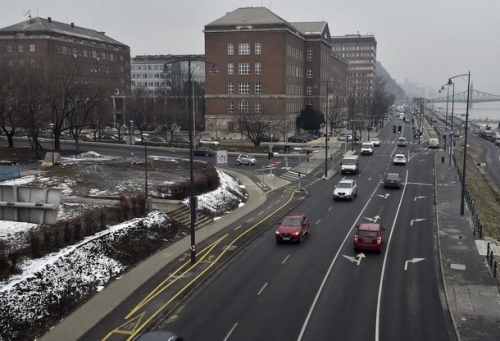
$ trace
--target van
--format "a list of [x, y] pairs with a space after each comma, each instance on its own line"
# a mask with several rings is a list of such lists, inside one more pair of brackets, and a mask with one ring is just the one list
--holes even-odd
[[341, 168], [341, 174], [345, 174], [350, 173], [357, 174], [359, 170], [359, 156], [355, 155], [348, 155], [350, 156], [345, 156], [340, 164]]
[[361, 146], [361, 154], [364, 155], [372, 155], [374, 151], [374, 146], [372, 142], [363, 142]]
[[430, 138], [429, 141], [429, 148], [439, 148], [439, 139], [437, 138]]

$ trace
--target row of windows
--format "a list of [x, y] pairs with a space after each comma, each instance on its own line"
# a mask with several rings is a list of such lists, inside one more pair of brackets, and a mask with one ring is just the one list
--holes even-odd
[[[300, 49], [292, 45], [287, 45], [287, 55], [300, 60], [303, 60], [303, 51]], [[308, 55], [309, 57], [309, 54]], [[311, 59], [312, 61], [312, 58]]]
[[352, 64], [374, 64], [377, 62], [374, 59], [372, 60], [349, 60], [349, 64], [351, 65]]
[[140, 74], [132, 73], [132, 78], [135, 79], [135, 78], [140, 79], [157, 78], [165, 78], [165, 74], [161, 73], [161, 74], [156, 73], [154, 74], [146, 74], [148, 73]]
[[163, 70], [163, 65], [156, 64], [152, 65], [146, 64], [147, 65], [133, 64], [132, 63], [131, 70]]
[[342, 58], [346, 58], [363, 57], [375, 57], [375, 54], [372, 52], [368, 52], [370, 53], [344, 53], [340, 54]]
[[352, 66], [354, 67], [349, 67], [349, 70], [372, 70], [373, 72], [374, 68], [373, 66]]
[[370, 77], [372, 78], [374, 76], [373, 73], [349, 73], [349, 77]]
[[291, 76], [303, 78], [303, 69], [298, 66], [287, 64], [286, 67], [286, 74]]
[[[18, 58], [17, 61], [17, 66], [18, 66], [22, 67], [26, 65], [26, 61], [25, 58]], [[15, 65], [15, 61], [13, 59], [9, 58], [7, 61], [7, 65], [10, 67], [16, 66]], [[29, 58], [29, 62], [30, 66], [35, 67], [36, 63], [36, 62], [35, 58]]]
[[[251, 88], [251, 84], [247, 82], [243, 82], [238, 84], [238, 93], [241, 94], [250, 94]], [[258, 82], [254, 84], [254, 93], [257, 94], [261, 94], [262, 92], [262, 83]], [[235, 92], [235, 85], [232, 83], [228, 83], [228, 94], [234, 94]]]
[[[246, 62], [242, 62], [244, 63], [238, 63], [238, 74], [241, 75], [250, 75], [251, 73], [251, 68], [250, 63]], [[258, 75], [262, 74], [262, 65], [259, 61], [254, 64], [254, 71], [256, 75]], [[234, 64], [232, 63], [228, 63], [227, 68], [228, 75], [234, 75]]]
[[167, 86], [167, 83], [165, 82], [140, 82], [132, 81], [131, 85], [133, 86], [131, 87], [161, 87], [163, 88]]
[[[249, 43], [239, 43], [238, 46], [238, 55], [250, 55], [251, 53], [251, 44]], [[260, 42], [256, 42], [255, 44], [254, 42], [254, 55], [258, 55], [262, 54], [262, 46]], [[234, 44], [232, 43], [228, 43], [227, 46], [227, 54], [230, 55], [234, 55], [235, 50], [234, 49]]]
[[[9, 42], [6, 46], [6, 50], [8, 53], [12, 53], [14, 50], [14, 45], [10, 43]], [[17, 46], [17, 52], [24, 52], [24, 44], [22, 43], [18, 43]], [[35, 43], [30, 43], [29, 46], [29, 52], [35, 52], [36, 50], [36, 48]]]
[[375, 46], [371, 45], [369, 46], [335, 46], [334, 45], [333, 50], [337, 51], [341, 51], [360, 50], [375, 50]]
[[63, 45], [57, 45], [57, 52], [60, 54], [71, 54], [76, 57], [89, 57], [93, 58], [114, 61], [118, 61], [117, 56], [113, 53], [106, 52], [93, 50], [83, 49], [84, 48], [71, 47]]

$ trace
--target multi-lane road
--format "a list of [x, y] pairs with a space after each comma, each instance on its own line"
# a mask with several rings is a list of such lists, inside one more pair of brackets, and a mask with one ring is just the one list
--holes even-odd
[[[423, 150], [410, 152], [410, 147], [396, 147], [396, 140], [400, 136], [385, 129], [379, 135], [382, 143], [372, 156], [360, 156], [360, 174], [346, 176], [357, 180], [359, 188], [355, 201], [332, 201], [333, 186], [342, 178], [339, 173], [328, 181], [320, 180], [321, 172], [311, 173], [302, 180], [307, 193], [296, 191], [297, 183], [270, 192], [265, 205], [198, 245], [199, 260], [196, 266], [189, 266], [187, 258], [171, 262], [85, 335], [84, 340], [130, 340], [142, 331], [157, 327], [173, 330], [188, 340], [391, 340], [409, 339], [446, 340], [453, 336], [437, 266], [433, 161], [435, 151]], [[275, 227], [280, 218], [290, 210], [306, 213], [311, 223], [311, 234], [300, 244], [276, 244], [274, 236]], [[385, 244], [382, 253], [353, 251], [354, 228], [361, 222], [379, 222], [385, 227]], [[400, 172], [404, 184], [401, 189], [385, 189], [381, 183], [383, 173]], [[404, 152], [409, 160], [406, 166], [392, 165], [392, 157], [395, 152]], [[401, 134], [411, 141], [411, 127], [406, 123]], [[251, 167], [249, 173], [258, 174]]]

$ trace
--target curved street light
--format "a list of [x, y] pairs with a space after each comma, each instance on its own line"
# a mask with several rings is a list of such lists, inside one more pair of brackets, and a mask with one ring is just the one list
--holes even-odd
[[164, 69], [167, 65], [179, 62], [188, 62], [188, 82], [189, 94], [188, 107], [190, 128], [189, 129], [189, 144], [190, 156], [189, 160], [190, 168], [190, 194], [189, 198], [190, 216], [190, 239], [191, 243], [190, 247], [191, 261], [192, 264], [196, 263], [195, 227], [197, 203], [197, 198], [195, 195], [194, 185], [193, 156], [193, 140], [194, 118], [193, 106], [192, 99], [193, 101], [192, 79], [191, 60], [211, 64], [210, 73], [214, 74], [218, 72], [216, 64], [205, 60], [195, 55], [186, 55], [177, 57], [173, 60], [164, 64]]
[[468, 130], [469, 126], [468, 121], [469, 114], [468, 112], [469, 108], [470, 88], [470, 70], [468, 73], [464, 74], [457, 75], [449, 78], [448, 85], [453, 85], [453, 98], [454, 96], [454, 82], [452, 82], [452, 79], [460, 77], [464, 77], [467, 76], [467, 91], [466, 112], [465, 116], [464, 137], [464, 144], [463, 161], [462, 182], [461, 199], [460, 214], [464, 216], [465, 206], [465, 194], [466, 172], [466, 168], [467, 146], [467, 142]]

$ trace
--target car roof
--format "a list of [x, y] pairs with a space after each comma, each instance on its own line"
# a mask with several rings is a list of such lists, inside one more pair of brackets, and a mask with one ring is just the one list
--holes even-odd
[[379, 231], [381, 228], [381, 224], [375, 223], [361, 223], [360, 225], [359, 223], [358, 229], [360, 230], [375, 231]]
[[405, 157], [405, 155], [403, 154], [395, 154], [395, 157]]
[[388, 178], [392, 177], [396, 177], [400, 178], [401, 177], [399, 173], [387, 173], [386, 176]]
[[340, 180], [339, 183], [354, 183], [355, 180], [353, 179], [343, 179], [345, 180]]

